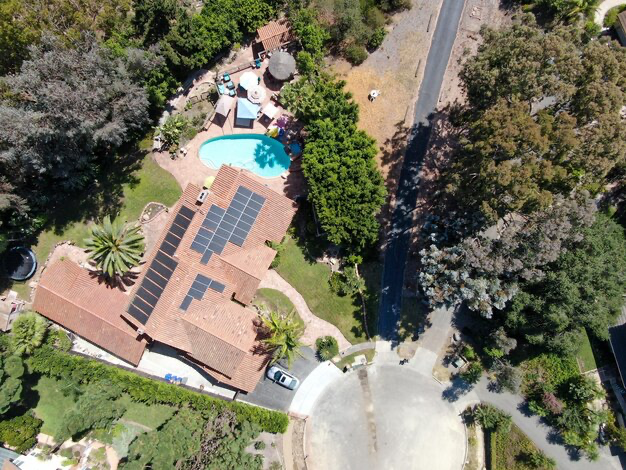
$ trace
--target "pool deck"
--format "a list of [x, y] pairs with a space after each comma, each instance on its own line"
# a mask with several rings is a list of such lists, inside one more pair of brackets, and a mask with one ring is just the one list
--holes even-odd
[[[201, 186], [208, 176], [217, 174], [217, 170], [208, 167], [200, 161], [198, 153], [201, 145], [206, 141], [213, 138], [230, 135], [243, 134], [265, 134], [268, 128], [276, 119], [282, 115], [290, 116], [290, 121], [286, 127], [297, 132], [301, 130], [301, 124], [292, 119], [290, 114], [274, 102], [278, 109], [275, 119], [271, 120], [265, 119], [255, 120], [251, 128], [235, 126], [236, 103], [225, 120], [219, 115], [207, 125], [206, 129], [200, 132], [189, 142], [184, 146], [188, 153], [173, 160], [168, 152], [153, 152], [154, 157], [158, 164], [174, 176], [183, 189], [190, 183]], [[279, 177], [271, 178], [263, 178], [247, 170], [244, 170], [255, 179], [272, 189], [293, 199], [305, 192], [305, 185], [300, 166], [300, 162], [298, 158], [292, 162], [289, 170]], [[247, 68], [237, 73], [231, 74], [231, 78], [237, 85], [241, 75], [247, 71], [252, 71], [262, 78], [261, 84], [267, 91], [266, 96], [261, 105], [261, 110], [271, 99], [272, 93], [277, 93], [282, 85], [268, 78], [267, 73], [268, 60], [263, 60], [261, 69]], [[252, 51], [250, 47], [237, 53], [237, 59], [225, 68], [231, 69], [241, 64], [252, 61]], [[246, 92], [238, 91], [237, 97], [246, 97]], [[196, 86], [201, 86], [204, 80], [200, 80]], [[193, 96], [193, 89], [186, 95]]]

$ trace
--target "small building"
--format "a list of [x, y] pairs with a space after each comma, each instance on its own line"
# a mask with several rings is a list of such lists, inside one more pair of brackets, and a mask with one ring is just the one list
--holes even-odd
[[265, 52], [273, 51], [290, 43], [294, 40], [289, 23], [284, 17], [283, 19], [271, 22], [257, 30], [257, 34], [256, 43], [260, 45], [260, 49]]
[[256, 120], [260, 107], [260, 106], [251, 102], [245, 98], [237, 98], [237, 107], [235, 123], [236, 126], [252, 128], [254, 120]]
[[621, 45], [626, 47], [626, 11], [622, 11], [618, 16], [617, 23], [616, 21], [615, 28]]

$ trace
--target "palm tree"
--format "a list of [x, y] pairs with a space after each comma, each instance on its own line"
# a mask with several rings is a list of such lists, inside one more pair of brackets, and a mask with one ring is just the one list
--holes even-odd
[[580, 14], [587, 16], [593, 14], [597, 10], [599, 1], [597, 0], [571, 0], [569, 4], [565, 13], [565, 16], [571, 20], [576, 18]]
[[39, 315], [33, 312], [29, 312], [19, 315], [12, 326], [10, 341], [11, 341], [11, 348], [16, 355], [30, 355], [42, 344], [47, 330], [47, 321]]
[[89, 259], [94, 260], [98, 268], [109, 278], [123, 277], [131, 268], [138, 265], [144, 250], [144, 238], [139, 232], [141, 227], [128, 225], [116, 221], [112, 223], [109, 216], [105, 216], [102, 226], [95, 226], [92, 230], [92, 237], [85, 240], [85, 244], [90, 252]]
[[302, 355], [299, 350], [303, 345], [299, 340], [304, 331], [303, 325], [295, 320], [295, 316], [293, 310], [289, 315], [283, 316], [276, 312], [272, 311], [260, 318], [268, 331], [270, 336], [262, 341], [273, 351], [272, 365], [285, 357], [289, 369], [296, 357]]

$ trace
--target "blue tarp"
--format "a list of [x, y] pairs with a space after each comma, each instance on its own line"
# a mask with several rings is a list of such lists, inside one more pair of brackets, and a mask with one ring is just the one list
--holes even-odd
[[245, 98], [238, 98], [237, 103], [237, 118], [246, 119], [256, 119], [260, 106], [251, 102]]

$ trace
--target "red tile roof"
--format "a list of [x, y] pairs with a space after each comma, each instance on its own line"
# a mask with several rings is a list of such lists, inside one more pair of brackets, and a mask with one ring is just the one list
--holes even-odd
[[286, 19], [280, 19], [282, 20], [273, 21], [262, 27], [257, 30], [258, 39], [257, 42], [261, 42], [265, 51], [271, 51], [293, 40], [290, 27]]
[[137, 331], [120, 316], [129, 297], [119, 290], [110, 288], [89, 271], [68, 260], [56, 261], [44, 270], [37, 287], [33, 306], [34, 310], [91, 342], [132, 364], [138, 365], [146, 345], [145, 341], [137, 339]]
[[[239, 170], [228, 166], [221, 166], [205, 203], [195, 204], [201, 188], [189, 185], [172, 211], [167, 225], [145, 263], [150, 266], [175, 217], [182, 205], [196, 212], [173, 257], [178, 263], [145, 325], [141, 325], [128, 313], [123, 314], [148, 336], [182, 351], [199, 363], [219, 381], [245, 391], [253, 391], [269, 358], [260, 341], [259, 333], [254, 324], [257, 319], [256, 313], [231, 299], [247, 304], [251, 301], [263, 276], [277, 253], [266, 245], [267, 241], [280, 241], [284, 236], [294, 214], [294, 203], [289, 199], [271, 190]], [[214, 204], [226, 210], [240, 185], [264, 197], [265, 201], [242, 247], [228, 241], [221, 255], [214, 253], [207, 264], [200, 263], [202, 255], [190, 248], [209, 208]], [[226, 286], [222, 294], [208, 288], [201, 300], [194, 299], [185, 312], [179, 308], [199, 273]], [[143, 270], [128, 300], [129, 304], [143, 281], [147, 269]]]

